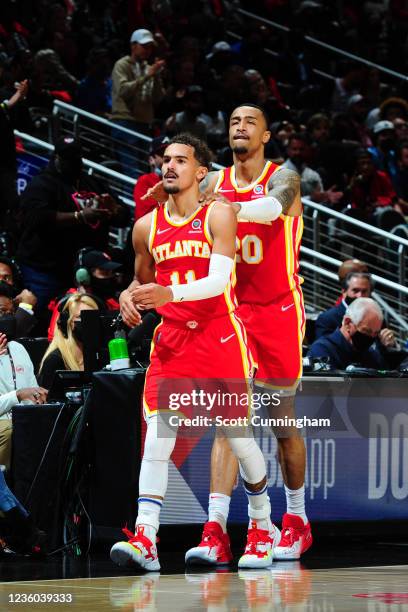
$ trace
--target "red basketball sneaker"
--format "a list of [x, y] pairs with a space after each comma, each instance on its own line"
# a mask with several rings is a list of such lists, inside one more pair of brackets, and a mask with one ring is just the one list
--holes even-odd
[[227, 533], [224, 534], [221, 526], [216, 522], [207, 522], [204, 526], [202, 540], [198, 546], [190, 549], [186, 552], [185, 559], [186, 564], [193, 565], [224, 565], [229, 564], [232, 560], [232, 556], [229, 537]]
[[135, 535], [127, 529], [122, 530], [128, 538], [128, 542], [120, 541], [113, 545], [110, 552], [110, 556], [113, 562], [120, 566], [136, 565], [140, 568], [149, 571], [156, 571], [160, 570], [160, 564], [158, 558], [156, 546], [149, 538], [144, 535], [144, 526], [138, 525]]
[[280, 532], [274, 525], [272, 532], [256, 528], [256, 523], [252, 522], [251, 526], [248, 530], [246, 547], [244, 553], [239, 560], [238, 569], [256, 569], [269, 567], [272, 563], [276, 546], [280, 541]]
[[311, 547], [313, 541], [310, 522], [305, 525], [301, 517], [294, 515], [285, 513], [282, 520], [282, 536], [280, 544], [276, 547], [274, 555], [275, 560], [294, 560], [299, 559], [301, 555]]

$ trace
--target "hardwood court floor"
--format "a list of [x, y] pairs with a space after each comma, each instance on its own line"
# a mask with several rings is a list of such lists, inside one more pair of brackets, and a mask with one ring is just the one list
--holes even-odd
[[[246, 610], [263, 612], [272, 610], [329, 612], [361, 610], [402, 612], [408, 609], [408, 566], [384, 566], [364, 568], [310, 569], [304, 568], [297, 562], [276, 564], [267, 570], [248, 570], [236, 572], [216, 571], [168, 575], [156, 573], [134, 576], [45, 580], [7, 583], [0, 584], [0, 609], [5, 611], [18, 609], [43, 610], [55, 610], [108, 611], [113, 610], [158, 612], [229, 611], [237, 612]], [[13, 600], [23, 601], [31, 595], [32, 603], [10, 603]], [[49, 603], [39, 603], [47, 596], [55, 599]]]

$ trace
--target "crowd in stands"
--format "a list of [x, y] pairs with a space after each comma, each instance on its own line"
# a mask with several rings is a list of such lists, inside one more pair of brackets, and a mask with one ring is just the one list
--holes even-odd
[[[13, 128], [36, 134], [38, 117], [51, 115], [54, 100], [61, 100], [111, 120], [116, 125], [154, 138], [145, 150], [151, 172], [138, 178], [134, 192], [136, 220], [156, 204], [141, 197], [161, 178], [162, 155], [169, 138], [177, 132], [188, 131], [208, 142], [218, 163], [228, 166], [232, 160], [228, 139], [228, 114], [245, 101], [261, 105], [269, 115], [271, 136], [265, 156], [300, 173], [302, 195], [375, 225], [377, 209], [392, 208], [402, 225], [408, 212], [408, 109], [406, 81], [387, 76], [372, 66], [332, 58], [304, 38], [310, 35], [405, 73], [407, 69], [408, 4], [398, 0], [370, 2], [355, 0], [332, 2], [289, 0], [168, 0], [163, 2], [111, 0], [2, 0], [0, 10], [0, 232], [6, 232], [0, 260], [0, 464], [9, 465], [12, 406], [20, 402], [44, 404], [56, 369], [84, 369], [80, 313], [85, 309], [118, 310], [118, 292], [128, 284], [126, 254], [115, 257], [109, 246], [109, 227], [128, 228], [133, 221], [128, 208], [99, 180], [83, 172], [83, 153], [80, 142], [69, 136], [59, 138], [47, 167], [33, 179], [19, 198], [16, 191], [16, 145]], [[309, 351], [311, 359], [326, 359], [333, 370], [357, 363], [365, 367], [394, 368], [393, 355], [400, 347], [378, 304], [371, 297], [372, 281], [366, 264], [344, 265], [339, 302], [319, 317]], [[50, 344], [36, 369], [23, 346], [14, 338], [48, 336]], [[27, 530], [27, 541], [41, 540], [41, 534], [32, 526], [22, 505], [9, 493], [3, 511], [16, 514]], [[248, 10], [291, 27], [287, 34], [245, 17], [238, 9]], [[113, 153], [122, 172], [132, 174], [120, 144]], [[117, 141], [133, 143], [135, 136], [117, 129], [112, 132]], [[315, 68], [331, 74], [333, 78], [320, 77]], [[4, 489], [0, 475], [0, 503]]]

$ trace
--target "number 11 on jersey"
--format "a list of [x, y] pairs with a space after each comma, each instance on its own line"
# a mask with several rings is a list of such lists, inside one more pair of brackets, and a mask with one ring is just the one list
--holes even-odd
[[[195, 274], [194, 270], [188, 270], [184, 275], [185, 283], [190, 283], [196, 280]], [[178, 271], [174, 271], [171, 275], [170, 277], [171, 281], [171, 284], [174, 285], [185, 284], [180, 282], [180, 275]]]

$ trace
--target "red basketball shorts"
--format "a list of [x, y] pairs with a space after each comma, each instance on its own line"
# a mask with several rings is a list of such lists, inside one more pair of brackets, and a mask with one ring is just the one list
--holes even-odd
[[[245, 329], [239, 317], [233, 313], [203, 322], [191, 321], [184, 323], [161, 321], [154, 333], [150, 364], [146, 374], [144, 394], [144, 409], [146, 418], [159, 412], [172, 410], [187, 418], [191, 418], [200, 414], [212, 417], [218, 414], [234, 417], [247, 417], [250, 409], [244, 400], [241, 404], [232, 399], [228, 400], [228, 393], [248, 394], [248, 382], [253, 372], [253, 363], [248, 347]], [[218, 394], [227, 394], [226, 406], [220, 395], [211, 402], [204, 394]], [[195, 397], [190, 397], [195, 389]], [[201, 390], [200, 397], [196, 397]], [[182, 401], [181, 394], [185, 396]]]
[[266, 382], [270, 386], [277, 388], [291, 388], [295, 389], [302, 374], [302, 344], [305, 328], [305, 315], [302, 294], [300, 290], [287, 294], [284, 299], [265, 305], [242, 303], [237, 311], [247, 331], [249, 346], [257, 365], [256, 380], [262, 383]]

